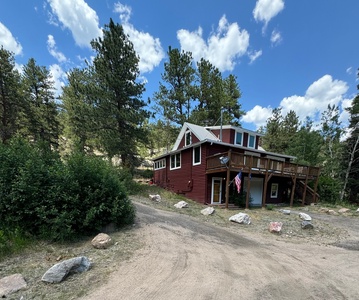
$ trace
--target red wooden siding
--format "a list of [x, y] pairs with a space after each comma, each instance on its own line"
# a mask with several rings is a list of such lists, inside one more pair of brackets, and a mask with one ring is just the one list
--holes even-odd
[[170, 156], [167, 157], [166, 162], [166, 168], [157, 170], [154, 173], [154, 182], [155, 184], [168, 189], [179, 194], [183, 194], [187, 197], [204, 204], [205, 198], [206, 174], [206, 153], [201, 147], [201, 164], [193, 165], [193, 148], [188, 148], [181, 151], [181, 167], [178, 169], [170, 170]]

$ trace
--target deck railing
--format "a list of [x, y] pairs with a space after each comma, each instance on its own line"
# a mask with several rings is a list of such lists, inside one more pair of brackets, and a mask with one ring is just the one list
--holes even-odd
[[[320, 169], [318, 167], [314, 167], [276, 160], [272, 158], [266, 158], [258, 157], [246, 154], [234, 152], [225, 152], [216, 154], [207, 158], [207, 173], [211, 173], [219, 171], [223, 171], [227, 169], [227, 167], [234, 171], [238, 170], [242, 170], [246, 172], [259, 173], [270, 172], [278, 175], [289, 176], [295, 176], [302, 178], [308, 176], [308, 178], [315, 178], [319, 176]], [[229, 161], [225, 164], [221, 163], [220, 157], [228, 157]]]

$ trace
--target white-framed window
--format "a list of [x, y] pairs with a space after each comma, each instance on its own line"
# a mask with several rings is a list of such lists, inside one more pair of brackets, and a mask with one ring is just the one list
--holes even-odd
[[185, 135], [185, 146], [191, 145], [192, 143], [192, 135], [191, 131], [187, 131]]
[[176, 153], [178, 154], [171, 155], [170, 160], [171, 164], [170, 167], [171, 171], [173, 169], [177, 169], [181, 167], [181, 153]]
[[154, 169], [156, 170], [161, 169], [166, 167], [166, 160], [164, 159], [163, 159], [156, 161], [154, 164]]
[[248, 148], [255, 148], [256, 137], [253, 135], [248, 135]]
[[236, 135], [235, 144], [240, 145], [242, 146], [243, 144], [243, 133], [238, 131], [237, 130]]
[[193, 165], [197, 165], [201, 164], [201, 148], [199, 145], [198, 147], [194, 147], [193, 150]]
[[277, 198], [278, 196], [278, 183], [272, 183], [271, 188], [270, 198]]

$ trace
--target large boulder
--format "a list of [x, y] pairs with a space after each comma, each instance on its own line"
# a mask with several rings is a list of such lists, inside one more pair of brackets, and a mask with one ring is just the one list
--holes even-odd
[[307, 215], [309, 214], [304, 213], [300, 212], [302, 213], [299, 213], [299, 216], [302, 220], [307, 221], [311, 221], [312, 220], [311, 216]]
[[301, 225], [302, 229], [313, 229], [314, 227], [310, 221], [302, 221]]
[[235, 222], [240, 224], [244, 224], [248, 225], [251, 224], [251, 219], [249, 215], [245, 213], [239, 213], [235, 215], [234, 215], [229, 218], [229, 221]]
[[282, 228], [283, 223], [281, 222], [270, 222], [269, 227], [269, 231], [272, 233], [280, 233]]
[[7, 296], [19, 290], [27, 287], [27, 283], [26, 282], [21, 274], [12, 274], [14, 275], [7, 276], [0, 279], [0, 298], [7, 298]]
[[107, 234], [103, 233], [100, 233], [96, 236], [95, 236], [91, 242], [92, 246], [97, 249], [107, 249], [111, 244], [112, 246], [112, 241], [111, 237]]
[[161, 196], [158, 194], [150, 194], [149, 197], [150, 200], [156, 202], [160, 202], [161, 200]]
[[86, 257], [82, 256], [83, 257], [77, 257], [70, 259], [66, 260], [56, 264], [46, 271], [41, 280], [45, 282], [52, 283], [58, 283], [65, 279], [69, 275], [75, 273], [81, 273], [86, 271], [90, 268], [91, 264], [90, 260]]
[[339, 213], [343, 214], [344, 212], [344, 214], [350, 212], [350, 209], [346, 208], [342, 208], [338, 210], [338, 214]]
[[213, 214], [215, 210], [214, 209], [213, 207], [208, 207], [206, 208], [201, 210], [201, 214], [205, 215], [206, 216]]
[[173, 205], [177, 208], [186, 208], [188, 207], [188, 203], [184, 201], [180, 201], [177, 203]]

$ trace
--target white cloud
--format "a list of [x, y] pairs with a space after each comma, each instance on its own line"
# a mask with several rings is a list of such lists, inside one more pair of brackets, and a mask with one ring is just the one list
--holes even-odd
[[256, 125], [256, 129], [257, 129], [261, 126], [265, 126], [268, 118], [271, 117], [272, 113], [272, 108], [268, 107], [262, 107], [258, 105], [256, 105], [253, 109], [249, 111], [242, 117], [241, 121], [248, 123], [253, 123]]
[[[346, 93], [348, 90], [348, 86], [346, 82], [339, 80], [335, 80], [329, 75], [325, 75], [311, 84], [306, 91], [304, 95], [294, 95], [283, 98], [279, 105], [282, 109], [282, 115], [284, 116], [292, 110], [296, 113], [300, 121], [304, 122], [307, 116], [311, 118], [314, 122], [314, 125], [319, 122], [322, 112], [326, 111], [329, 104], [338, 106], [340, 110], [340, 120], [345, 127], [348, 122], [349, 114], [344, 110], [351, 105], [351, 100], [346, 98]], [[249, 123], [255, 123], [257, 127], [263, 125], [268, 117], [268, 112], [271, 116], [271, 110], [268, 108], [263, 108], [260, 106], [256, 106], [243, 117], [243, 121]]]
[[22, 54], [22, 47], [20, 43], [15, 39], [9, 29], [4, 25], [0, 22], [0, 46], [2, 46], [7, 50], [12, 52], [16, 55], [18, 55]]
[[[47, 0], [51, 7], [52, 12], [58, 19], [60, 23], [62, 23], [64, 27], [70, 30], [77, 45], [81, 47], [86, 47], [90, 48], [90, 41], [103, 35], [99, 25], [99, 19], [95, 11], [83, 0]], [[51, 23], [55, 24], [54, 18], [50, 18]]]
[[351, 74], [352, 74], [352, 67], [348, 67], [346, 70], [346, 73]]
[[278, 45], [282, 40], [281, 33], [279, 31], [275, 30], [273, 30], [271, 36], [271, 38], [270, 39], [273, 46]]
[[197, 31], [189, 32], [188, 30], [182, 29], [177, 31], [177, 37], [181, 45], [182, 50], [191, 52], [195, 60], [198, 61], [203, 58], [209, 61], [221, 71], [232, 71], [236, 64], [236, 59], [246, 54], [249, 46], [249, 33], [245, 30], [240, 30], [240, 29], [237, 23], [229, 23], [224, 15], [222, 17], [215, 32], [211, 33], [206, 42], [202, 36], [202, 29], [200, 26]]
[[49, 70], [51, 77], [52, 75], [52, 79], [54, 82], [55, 91], [55, 95], [58, 96], [62, 93], [62, 87], [65, 86], [67, 80], [67, 76], [66, 74], [60, 66], [56, 64], [52, 64], [54, 65], [50, 65]]
[[256, 59], [262, 55], [262, 50], [258, 50], [260, 51], [256, 51], [248, 52], [248, 55], [250, 59], [250, 64], [252, 64]]
[[67, 60], [65, 56], [62, 52], [57, 51], [56, 43], [53, 36], [52, 35], [48, 35], [47, 46], [47, 48], [50, 54], [60, 62], [64, 62]]
[[260, 21], [264, 23], [264, 26], [262, 30], [263, 32], [264, 33], [268, 24], [270, 20], [274, 17], [281, 11], [284, 9], [284, 1], [282, 0], [257, 0], [256, 5], [253, 11], [253, 15], [256, 21]]
[[114, 11], [120, 14], [120, 18], [125, 33], [128, 34], [136, 52], [140, 58], [139, 65], [139, 69], [142, 74], [144, 73], [151, 72], [155, 67], [159, 65], [161, 61], [165, 56], [165, 54], [162, 48], [159, 38], [155, 38], [148, 33], [137, 30], [131, 23], [129, 23], [131, 12], [131, 8], [119, 2], [115, 4]]

